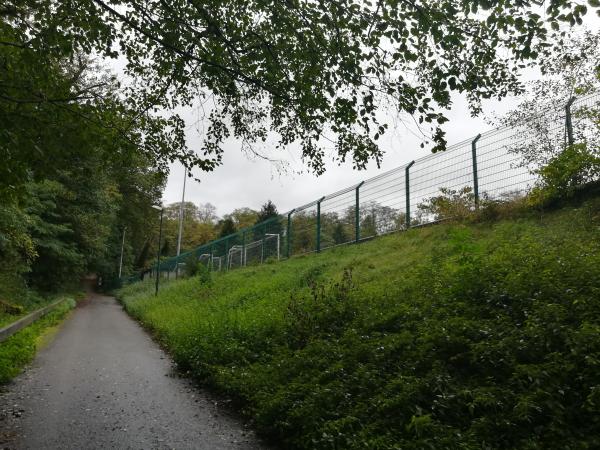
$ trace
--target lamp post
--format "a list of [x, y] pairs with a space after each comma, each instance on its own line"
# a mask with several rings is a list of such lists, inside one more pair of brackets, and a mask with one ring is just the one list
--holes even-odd
[[160, 260], [161, 246], [162, 236], [163, 214], [164, 210], [161, 203], [161, 205], [152, 205], [153, 209], [160, 210], [160, 217], [159, 236], [158, 243], [157, 260], [156, 273], [155, 292], [155, 296], [157, 296], [159, 287], [160, 269]]
[[119, 270], [118, 275], [119, 279], [120, 279], [122, 275], [123, 255], [124, 251], [124, 247], [125, 237], [126, 227], [123, 228], [122, 242], [120, 256]]

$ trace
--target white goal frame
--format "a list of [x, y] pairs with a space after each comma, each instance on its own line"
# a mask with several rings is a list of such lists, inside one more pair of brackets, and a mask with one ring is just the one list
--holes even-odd
[[281, 257], [280, 248], [281, 250], [281, 238], [280, 234], [274, 233], [266, 233], [262, 239], [251, 242], [245, 245], [235, 245], [230, 248], [227, 255], [226, 266], [228, 270], [232, 268], [233, 257], [239, 250], [240, 256], [240, 267], [243, 267], [247, 265], [247, 261], [248, 249], [255, 248], [253, 247], [261, 246], [261, 256], [260, 263], [264, 263], [264, 247], [266, 240], [270, 237], [276, 237], [276, 242], [277, 260], [279, 261]]

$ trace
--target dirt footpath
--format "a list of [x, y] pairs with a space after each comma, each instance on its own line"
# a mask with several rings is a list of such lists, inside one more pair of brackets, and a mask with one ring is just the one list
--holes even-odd
[[31, 368], [8, 385], [0, 396], [0, 448], [21, 449], [266, 449], [245, 425], [228, 414], [218, 401], [175, 374], [170, 359], [150, 338], [146, 332], [124, 312], [114, 298], [93, 294], [90, 299], [78, 307], [63, 325], [52, 342], [38, 354]]

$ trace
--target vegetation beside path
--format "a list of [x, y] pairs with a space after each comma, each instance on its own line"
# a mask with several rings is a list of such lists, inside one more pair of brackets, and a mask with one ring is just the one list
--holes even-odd
[[[4, 341], [0, 343], [0, 384], [6, 383], [19, 374], [24, 367], [33, 360], [37, 350], [47, 341], [47, 338], [66, 316], [68, 312], [75, 307], [76, 301], [74, 296], [69, 296], [66, 301], [58, 305], [50, 312], [30, 325], [19, 331]], [[11, 322], [6, 321], [5, 325]]]
[[151, 283], [138, 283], [124, 288], [118, 293], [128, 311], [150, 329], [169, 348], [178, 364], [201, 381], [238, 398], [260, 431], [277, 439], [287, 449], [401, 449], [446, 448], [566, 449], [600, 448], [600, 197], [551, 212], [530, 211], [495, 222], [440, 225], [387, 236], [356, 246], [348, 246], [279, 263], [247, 268], [202, 278], [196, 277], [165, 284], [156, 298]]

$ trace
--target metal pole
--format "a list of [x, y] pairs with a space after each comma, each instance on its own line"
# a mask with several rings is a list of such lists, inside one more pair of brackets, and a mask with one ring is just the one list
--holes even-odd
[[477, 154], [477, 147], [476, 145], [482, 134], [478, 134], [473, 140], [471, 144], [472, 150], [472, 163], [473, 179], [473, 183], [474, 199], [476, 208], [479, 208], [479, 192], [478, 177]]
[[356, 196], [355, 215], [355, 241], [357, 244], [360, 240], [360, 204], [359, 191], [361, 186], [366, 182], [364, 181], [363, 181], [356, 187], [355, 192]]
[[567, 103], [565, 109], [566, 115], [566, 119], [567, 141], [569, 146], [575, 145], [574, 144], [573, 127], [572, 122], [572, 118], [571, 107], [574, 101], [575, 101], [575, 97], [571, 97]]
[[290, 258], [291, 252], [291, 230], [292, 232], [291, 223], [291, 215], [295, 212], [295, 208], [288, 213], [287, 220], [287, 234], [286, 238], [287, 242], [287, 258]]
[[266, 228], [266, 224], [263, 225], [263, 230], [261, 244], [261, 264], [262, 264], [264, 260], [264, 256], [265, 252], [264, 253], [265, 240]]
[[243, 234], [242, 243], [241, 262], [241, 266], [245, 266], [247, 261], [246, 248], [246, 231], [244, 230], [242, 234]]
[[118, 274], [119, 279], [121, 278], [122, 274], [123, 257], [124, 251], [124, 245], [125, 237], [126, 227], [123, 228], [122, 243], [120, 255], [119, 271]]
[[158, 246], [157, 259], [157, 270], [156, 277], [155, 292], [155, 296], [159, 295], [158, 294], [159, 285], [160, 271], [160, 257], [161, 249], [162, 233], [163, 217], [163, 213], [164, 209], [161, 207], [160, 219], [159, 234]]
[[179, 226], [177, 246], [176, 255], [177, 256], [176, 261], [176, 278], [178, 278], [179, 266], [179, 258], [181, 249], [182, 233], [183, 229], [184, 209], [185, 192], [187, 175], [188, 173], [187, 168], [185, 169], [183, 186], [181, 204], [180, 202], [179, 221]]
[[230, 266], [229, 259], [229, 238], [228, 236], [225, 240], [225, 247], [226, 265], [226, 269], [229, 270], [229, 264]]
[[406, 203], [406, 229], [410, 228], [411, 221], [410, 214], [410, 193], [409, 170], [415, 163], [414, 159], [406, 166], [405, 171], [405, 181]]
[[323, 197], [317, 201], [317, 225], [316, 247], [316, 251], [319, 252], [321, 251], [321, 202], [326, 198], [324, 197]]

